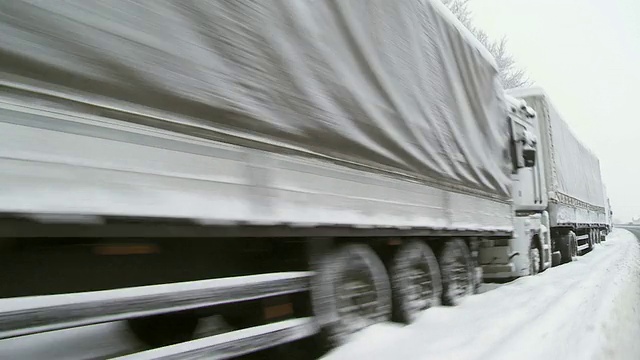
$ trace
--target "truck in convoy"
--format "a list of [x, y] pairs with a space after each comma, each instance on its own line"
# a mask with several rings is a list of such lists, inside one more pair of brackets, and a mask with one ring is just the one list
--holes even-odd
[[607, 193], [606, 186], [603, 185], [603, 192], [606, 200], [605, 203], [605, 214], [606, 218], [605, 223], [606, 224], [605, 229], [604, 237], [602, 237], [602, 240], [606, 240], [606, 235], [610, 233], [612, 231], [613, 225], [613, 212], [611, 206], [610, 200]]
[[[551, 133], [534, 127], [535, 112], [521, 101], [504, 96], [494, 59], [439, 1], [215, 1], [3, 2], [0, 6], [0, 213], [0, 284], [0, 339], [108, 321], [126, 320], [133, 333], [154, 348], [147, 357], [213, 352], [229, 357], [318, 334], [337, 345], [364, 326], [389, 319], [410, 323], [422, 310], [441, 303], [452, 305], [476, 290], [483, 272], [524, 274], [530, 249], [537, 249], [542, 269], [549, 265], [552, 247], [571, 259], [579, 241], [595, 242], [600, 205], [585, 188], [573, 194], [574, 181], [544, 160], [552, 155], [564, 160], [561, 145], [536, 156], [535, 137], [548, 146]], [[200, 318], [221, 315], [232, 332], [172, 346], [192, 339]], [[527, 95], [549, 127], [546, 97]], [[486, 263], [488, 251], [498, 250], [505, 264]], [[594, 157], [570, 167], [598, 166]], [[513, 247], [514, 234], [527, 242], [522, 249]]]
[[485, 279], [501, 279], [533, 274], [555, 264], [570, 262], [581, 253], [592, 249], [594, 245], [604, 239], [610, 228], [610, 214], [602, 180], [598, 158], [576, 138], [543, 89], [534, 87], [509, 90], [513, 106], [517, 106], [515, 98], [523, 99], [538, 115], [528, 119], [527, 126], [533, 129], [539, 147], [535, 166], [519, 170], [514, 176], [514, 203], [517, 228], [516, 235], [507, 241], [484, 240], [480, 253]]

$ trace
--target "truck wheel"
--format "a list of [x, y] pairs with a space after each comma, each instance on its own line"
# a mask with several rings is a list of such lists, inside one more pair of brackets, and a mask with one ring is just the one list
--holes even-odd
[[444, 305], [457, 305], [461, 299], [474, 293], [474, 283], [472, 271], [472, 260], [466, 243], [460, 239], [446, 241], [440, 252], [439, 258], [443, 289], [442, 300]]
[[[574, 248], [572, 239], [575, 239], [575, 234], [572, 232], [564, 234], [559, 237], [557, 243], [558, 249], [561, 254], [561, 263], [567, 263], [573, 261], [574, 258], [573, 253]], [[574, 234], [574, 236], [570, 235]]]
[[537, 275], [540, 271], [540, 252], [538, 248], [533, 245], [532, 246], [529, 251], [529, 260], [530, 262], [529, 267], [530, 271], [530, 275]]
[[391, 263], [390, 272], [393, 300], [394, 317], [401, 322], [410, 323], [414, 321], [423, 310], [439, 304], [442, 294], [442, 286], [439, 266], [435, 256], [430, 247], [421, 241], [413, 240], [402, 245], [395, 254]]
[[350, 244], [341, 246], [334, 251], [330, 252], [321, 259], [312, 288], [312, 299], [315, 315], [322, 328], [322, 334], [330, 346], [337, 346], [345, 343], [352, 334], [372, 324], [390, 320], [391, 316], [391, 293], [389, 279], [384, 265], [375, 253], [369, 246], [362, 244]]
[[551, 253], [552, 265], [550, 266], [554, 267], [560, 265], [562, 260], [561, 254], [559, 251], [555, 251]]
[[601, 242], [605, 242], [606, 241], [607, 233], [606, 231], [602, 231], [601, 236]]
[[595, 238], [593, 229], [590, 229], [588, 233], [589, 237], [588, 238], [588, 242], [589, 248], [588, 246], [588, 251], [591, 251], [593, 248], [595, 244]]
[[177, 314], [165, 314], [129, 319], [127, 324], [132, 333], [141, 341], [145, 344], [152, 347], [160, 347], [192, 340], [198, 323], [198, 317], [190, 313], [179, 313]]
[[571, 261], [577, 261], [578, 257], [578, 246], [576, 234], [572, 231], [569, 233], [570, 243], [570, 247]]

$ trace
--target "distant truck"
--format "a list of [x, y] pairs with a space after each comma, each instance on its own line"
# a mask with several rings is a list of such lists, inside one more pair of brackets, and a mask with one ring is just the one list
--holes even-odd
[[480, 257], [485, 279], [502, 279], [538, 273], [553, 265], [572, 261], [581, 253], [591, 249], [597, 243], [604, 240], [610, 229], [610, 214], [601, 177], [599, 161], [595, 155], [577, 139], [553, 105], [548, 95], [539, 87], [508, 90], [514, 108], [518, 107], [516, 98], [522, 99], [535, 110], [537, 116], [521, 120], [534, 130], [538, 148], [535, 167], [520, 169], [514, 176], [514, 199], [516, 232], [514, 237], [508, 240], [484, 240], [481, 246]]
[[606, 233], [605, 235], [611, 232], [613, 227], [613, 213], [609, 197], [607, 195], [606, 186], [603, 186], [603, 191], [605, 195], [606, 200], [605, 204], [606, 226]]

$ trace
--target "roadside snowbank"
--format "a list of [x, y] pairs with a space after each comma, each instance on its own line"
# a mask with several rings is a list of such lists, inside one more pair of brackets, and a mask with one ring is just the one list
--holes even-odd
[[609, 239], [575, 262], [550, 269], [537, 276], [522, 278], [488, 292], [470, 297], [457, 307], [438, 307], [427, 310], [417, 322], [408, 326], [385, 324], [372, 327], [355, 336], [352, 342], [328, 354], [324, 359], [513, 359], [640, 359], [640, 292], [640, 247], [635, 236], [626, 230], [615, 230]]

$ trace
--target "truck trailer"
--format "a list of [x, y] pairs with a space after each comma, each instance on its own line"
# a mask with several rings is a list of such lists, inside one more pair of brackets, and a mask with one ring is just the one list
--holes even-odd
[[539, 87], [508, 90], [508, 94], [516, 98], [522, 99], [535, 110], [537, 117], [528, 119], [528, 125], [534, 129], [538, 147], [535, 167], [520, 170], [515, 174], [514, 201], [517, 228], [516, 235], [507, 242], [483, 241], [481, 257], [485, 279], [502, 279], [534, 274], [553, 265], [573, 261], [579, 254], [590, 250], [605, 237], [610, 227], [606, 210], [607, 204], [598, 158], [584, 145], [576, 137], [553, 105], [548, 95]]
[[[102, 322], [126, 320], [133, 333], [156, 350], [148, 356], [211, 352], [231, 356], [273, 346], [318, 333], [331, 344], [341, 344], [362, 327], [385, 320], [411, 322], [423, 310], [442, 303], [452, 305], [475, 291], [482, 277], [495, 269], [484, 263], [488, 248], [509, 247], [515, 235], [538, 239], [541, 268], [549, 265], [551, 242], [579, 241], [597, 227], [597, 201], [545, 185], [548, 166], [535, 149], [534, 111], [520, 100], [508, 99], [499, 83], [497, 65], [489, 53], [439, 1], [137, 1], [75, 1], [58, 2], [16, 1], [0, 3], [0, 214], [0, 284], [0, 339]], [[171, 345], [192, 339], [200, 318], [221, 315], [234, 333], [214, 336], [176, 348]], [[522, 273], [529, 251], [510, 248], [505, 263], [521, 261], [508, 271]], [[531, 208], [514, 207], [513, 188], [533, 198]], [[544, 112], [538, 96], [529, 97]]]

